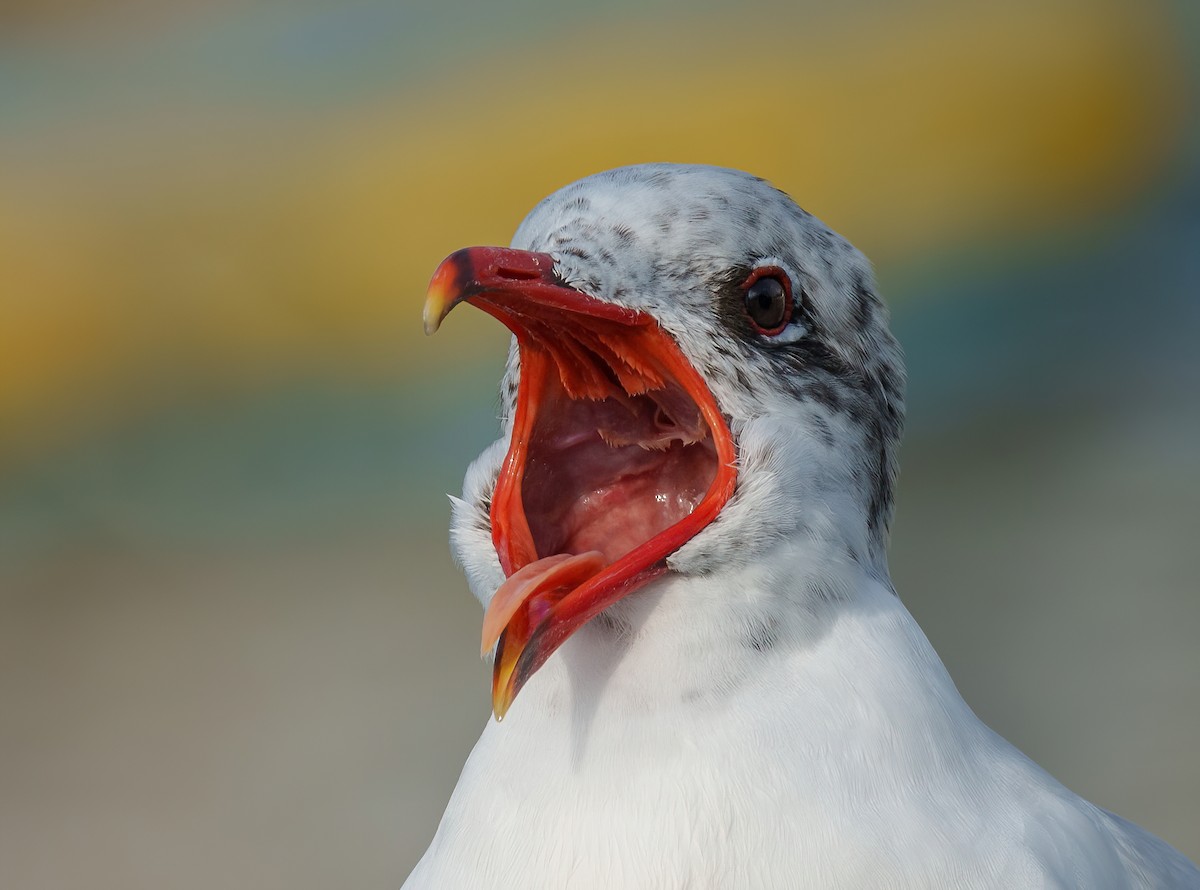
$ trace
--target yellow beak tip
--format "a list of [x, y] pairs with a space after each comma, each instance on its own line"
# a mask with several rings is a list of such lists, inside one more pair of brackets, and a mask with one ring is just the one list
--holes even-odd
[[495, 718], [497, 722], [502, 722], [507, 712], [510, 703], [497, 701], [493, 703], [493, 710]]
[[432, 335], [439, 329], [445, 313], [436, 308], [432, 299], [426, 301], [423, 310], [423, 328], [426, 336]]

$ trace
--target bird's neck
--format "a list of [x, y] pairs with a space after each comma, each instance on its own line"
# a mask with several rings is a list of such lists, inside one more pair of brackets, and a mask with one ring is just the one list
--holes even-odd
[[671, 573], [615, 605], [576, 634], [530, 683], [528, 698], [538, 697], [537, 687], [555, 703], [619, 701], [622, 710], [651, 710], [685, 701], [713, 700], [775, 671], [779, 660], [818, 647], [832, 625], [846, 614], [863, 610], [868, 602], [895, 599], [885, 575], [881, 581], [877, 567], [867, 566], [820, 542], [799, 539], [774, 547], [758, 562], [696, 576]]

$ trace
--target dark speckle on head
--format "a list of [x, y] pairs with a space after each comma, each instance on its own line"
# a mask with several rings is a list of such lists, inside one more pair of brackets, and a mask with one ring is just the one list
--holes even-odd
[[619, 224], [613, 227], [613, 232], [620, 247], [627, 249], [635, 243], [637, 239], [636, 234], [633, 229], [628, 226]]
[[813, 595], [813, 599], [820, 602], [834, 602], [841, 598], [837, 592], [827, 584], [819, 581], [812, 581], [809, 586]]
[[813, 427], [821, 438], [824, 445], [828, 448], [832, 448], [835, 444], [835, 440], [829, 422], [823, 414], [817, 413], [813, 413], [810, 420]]
[[827, 273], [832, 271], [835, 252], [831, 233], [822, 226], [818, 225], [809, 229], [806, 238], [808, 247], [825, 268]]
[[857, 330], [866, 330], [869, 325], [876, 299], [868, 287], [862, 275], [857, 273], [854, 281], [853, 322]]
[[759, 621], [752, 626], [746, 638], [747, 645], [759, 652], [764, 652], [775, 647], [779, 638], [779, 629], [778, 620], [769, 615], [765, 620]]
[[818, 377], [809, 381], [803, 388], [804, 395], [824, 406], [834, 413], [842, 410], [843, 400], [836, 387], [827, 379]]

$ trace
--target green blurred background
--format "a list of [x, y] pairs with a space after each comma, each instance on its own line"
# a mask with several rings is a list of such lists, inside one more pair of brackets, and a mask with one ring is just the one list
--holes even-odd
[[476, 657], [480, 612], [446, 553], [447, 501], [469, 460], [496, 435], [496, 392], [507, 337], [481, 313], [458, 312], [434, 341], [419, 334], [423, 288], [438, 260], [461, 245], [506, 243], [523, 214], [553, 188], [606, 167], [652, 160], [716, 163], [765, 175], [873, 257], [911, 363], [910, 422], [892, 556], [896, 584], [977, 712], [1072, 788], [1200, 857], [1200, 599], [1194, 564], [1200, 495], [1200, 10], [1192, 0], [1018, 0], [1002, 5], [946, 2], [740, 3], [393, 2], [59, 0], [0, 4], [0, 888], [396, 888], [429, 840], [465, 755], [488, 715], [487, 673]]

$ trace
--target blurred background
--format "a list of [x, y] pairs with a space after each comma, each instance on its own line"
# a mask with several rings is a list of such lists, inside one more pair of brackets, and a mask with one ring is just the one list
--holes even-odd
[[488, 715], [488, 674], [477, 658], [480, 611], [447, 556], [448, 501], [467, 463], [493, 437], [506, 335], [481, 313], [457, 313], [433, 342], [421, 337], [419, 311], [429, 273], [460, 245], [506, 243], [523, 214], [551, 190], [598, 169], [651, 160], [716, 163], [765, 175], [872, 256], [911, 362], [910, 416], [893, 549], [894, 581], [977, 712], [1070, 787], [1200, 857], [1200, 600], [1194, 556], [1200, 524], [1200, 8], [1191, 0], [1017, 0], [1001, 5], [928, 0], [831, 3], [486, 2], [33, 0], [0, 4], [0, 886], [7, 888], [397, 888], [429, 840], [464, 759]]

